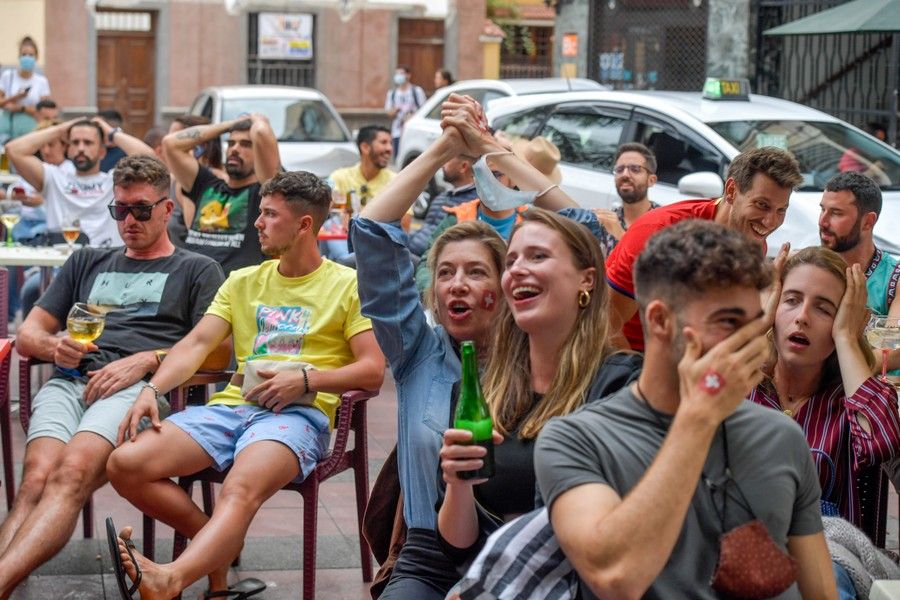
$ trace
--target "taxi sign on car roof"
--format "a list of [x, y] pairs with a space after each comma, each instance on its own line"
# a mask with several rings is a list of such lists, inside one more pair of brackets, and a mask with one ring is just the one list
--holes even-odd
[[729, 79], [707, 78], [703, 89], [702, 98], [712, 100], [749, 100], [750, 86], [748, 79]]

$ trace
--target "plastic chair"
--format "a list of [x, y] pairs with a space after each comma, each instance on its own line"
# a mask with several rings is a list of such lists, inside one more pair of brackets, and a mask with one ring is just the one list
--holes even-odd
[[[378, 395], [378, 391], [352, 390], [342, 394], [336, 417], [333, 444], [328, 456], [322, 460], [302, 483], [290, 483], [281, 489], [299, 492], [303, 498], [303, 600], [314, 600], [315, 595], [318, 493], [320, 484], [341, 472], [352, 469], [354, 473], [362, 572], [364, 582], [371, 582], [373, 576], [370, 549], [362, 533], [363, 518], [368, 499], [368, 475], [366, 401]], [[228, 471], [220, 472], [210, 468], [189, 476], [179, 478], [179, 485], [189, 493], [194, 482], [200, 482], [203, 487], [204, 511], [210, 516], [214, 507], [214, 500], [211, 488], [211, 483], [223, 483]], [[173, 562], [186, 549], [186, 541], [184, 537], [176, 533], [173, 548]], [[346, 445], [353, 430], [353, 448], [348, 450]], [[172, 411], [183, 409], [183, 404], [177, 407], [173, 399]]]
[[[11, 410], [9, 382], [13, 340], [8, 340], [8, 344], [0, 352], [3, 356], [0, 360], [0, 442], [2, 442], [3, 468], [7, 506], [7, 511], [11, 510], [15, 492], [14, 467], [11, 434]], [[8, 285], [9, 271], [4, 267], [0, 267], [0, 340], [7, 340], [8, 334]]]

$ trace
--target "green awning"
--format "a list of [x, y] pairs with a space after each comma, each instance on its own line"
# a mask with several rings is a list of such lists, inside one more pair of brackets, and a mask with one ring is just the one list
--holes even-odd
[[791, 35], [872, 32], [900, 32], [900, 0], [855, 0], [765, 31], [763, 35]]

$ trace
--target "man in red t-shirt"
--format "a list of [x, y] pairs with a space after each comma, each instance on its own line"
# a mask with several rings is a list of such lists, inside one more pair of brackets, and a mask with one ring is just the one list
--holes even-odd
[[772, 147], [764, 147], [743, 152], [734, 159], [729, 168], [723, 196], [717, 199], [687, 200], [658, 208], [643, 215], [632, 224], [607, 259], [606, 266], [607, 282], [611, 289], [610, 314], [610, 331], [623, 333], [625, 339], [618, 339], [620, 347], [643, 351], [643, 332], [638, 315], [638, 306], [634, 298], [633, 265], [650, 237], [660, 230], [686, 219], [702, 219], [714, 221], [740, 232], [760, 246], [764, 254], [766, 247], [765, 238], [779, 227], [784, 220], [792, 189], [800, 184], [802, 180], [798, 163], [789, 152]]

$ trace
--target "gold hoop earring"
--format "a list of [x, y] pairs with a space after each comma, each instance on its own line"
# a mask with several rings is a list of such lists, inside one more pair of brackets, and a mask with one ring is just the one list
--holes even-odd
[[589, 305], [591, 299], [590, 292], [586, 290], [580, 290], [578, 296], [578, 306], [583, 309]]

